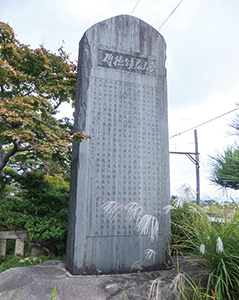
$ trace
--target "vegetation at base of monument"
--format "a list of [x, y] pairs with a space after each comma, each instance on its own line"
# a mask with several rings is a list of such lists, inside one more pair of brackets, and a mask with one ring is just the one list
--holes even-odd
[[[171, 229], [172, 233], [171, 238], [171, 247], [172, 245], [171, 251], [171, 255], [173, 255], [177, 253], [180, 249], [179, 250], [179, 245], [180, 245], [185, 249], [184, 243], [183, 242], [187, 240], [187, 238], [183, 229], [183, 226], [185, 221], [183, 220], [188, 220], [189, 223], [194, 221], [194, 217], [192, 211], [194, 210], [194, 206], [192, 206], [192, 203], [188, 201], [183, 201], [180, 203], [178, 199], [172, 199], [171, 201], [171, 205], [172, 206], [168, 207], [171, 211]], [[178, 246], [177, 247], [176, 253], [174, 253], [174, 246]], [[165, 214], [167, 211], [167, 207], [165, 207]]]
[[[177, 205], [177, 199], [172, 205], [171, 215], [172, 219], [172, 253], [180, 253], [183, 255], [188, 255], [196, 258], [201, 266], [208, 271], [208, 284], [206, 289], [202, 290], [195, 290], [192, 287], [196, 287], [192, 278], [191, 282], [191, 289], [181, 289], [181, 293], [184, 299], [191, 299], [193, 294], [193, 299], [214, 299], [235, 300], [239, 299], [239, 283], [238, 279], [239, 269], [239, 250], [238, 246], [239, 238], [239, 218], [238, 205], [233, 201], [234, 205], [221, 205], [216, 203], [208, 208], [204, 208], [193, 205], [195, 211], [190, 216], [189, 205], [187, 202], [182, 205]], [[223, 188], [239, 189], [239, 154], [238, 145], [234, 144], [222, 153], [218, 153], [215, 157], [211, 157], [211, 164], [212, 168], [211, 175], [211, 181]], [[234, 134], [238, 135], [239, 129], [239, 115], [229, 124], [234, 130]], [[184, 282], [189, 279], [183, 274], [180, 274]]]
[[[52, 259], [45, 255], [32, 256], [28, 254], [22, 257], [21, 256], [9, 255], [5, 256], [7, 257], [1, 257], [0, 260], [0, 273], [1, 273], [11, 268], [22, 267], [30, 266], [34, 265], [38, 265], [43, 263]], [[59, 260], [63, 261], [65, 260], [65, 256], [57, 256], [53, 258], [55, 259], [53, 260]]]
[[[172, 289], [179, 290], [183, 299], [215, 299], [234, 300], [239, 299], [239, 283], [238, 279], [239, 265], [239, 250], [238, 246], [239, 238], [239, 211], [237, 205], [232, 209], [229, 207], [221, 208], [221, 214], [214, 213], [214, 208], [211, 210], [206, 207], [207, 211], [202, 207], [200, 207], [184, 199], [173, 199], [170, 204], [164, 208], [166, 214], [171, 210], [172, 224], [172, 245], [170, 251], [171, 255], [189, 256], [195, 259], [195, 263], [204, 269], [207, 282], [207, 286], [200, 286], [200, 282], [204, 279], [191, 278], [187, 275], [179, 271], [172, 284]], [[118, 214], [123, 211], [128, 212], [128, 217], [136, 219], [136, 224], [140, 234], [144, 234], [156, 238], [157, 229], [153, 226], [158, 223], [154, 221], [155, 217], [145, 214], [142, 207], [137, 203], [133, 203], [123, 206], [119, 203], [111, 201], [104, 204], [103, 207], [107, 214], [112, 219]], [[151, 290], [151, 299], [157, 299], [158, 289], [156, 280]], [[208, 215], [208, 211], [215, 218], [213, 223]], [[148, 258], [153, 258], [153, 250], [151, 254]], [[149, 248], [147, 254], [149, 253]]]
[[[28, 240], [42, 244], [46, 248], [57, 255], [65, 254], [67, 227], [69, 191], [69, 182], [65, 181], [63, 174], [45, 175], [42, 171], [28, 172], [21, 175], [16, 171], [12, 169], [5, 168], [0, 179], [1, 190], [4, 196], [0, 198], [0, 214], [1, 230], [27, 230], [28, 236]], [[10, 185], [12, 181], [15, 185]]]
[[[177, 236], [172, 238], [178, 241], [173, 244], [173, 250], [185, 255], [193, 257], [197, 259], [197, 263], [203, 268], [208, 271], [208, 283], [206, 291], [201, 291], [199, 299], [217, 299], [234, 300], [239, 299], [239, 283], [238, 279], [239, 261], [239, 251], [238, 247], [239, 237], [239, 214], [237, 204], [234, 210], [226, 207], [220, 217], [211, 210], [211, 215], [215, 220], [213, 223], [203, 208], [190, 204], [193, 209], [190, 209], [191, 213], [191, 217], [178, 221], [178, 215], [174, 224], [174, 213], [178, 208], [172, 210], [172, 223], [179, 228], [180, 236], [185, 235], [182, 239], [178, 238], [178, 230], [172, 232], [173, 236]], [[190, 298], [187, 294], [199, 292], [199, 290], [193, 290], [192, 286], [195, 286], [192, 281], [191, 287], [182, 292], [185, 300]], [[183, 203], [181, 208], [188, 209], [188, 203]], [[186, 277], [182, 274], [185, 282]], [[182, 217], [185, 216], [183, 212]]]

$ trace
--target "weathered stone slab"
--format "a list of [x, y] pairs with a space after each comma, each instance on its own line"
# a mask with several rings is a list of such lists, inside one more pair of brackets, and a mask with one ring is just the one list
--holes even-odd
[[27, 231], [0, 231], [0, 239], [12, 239], [23, 238], [21, 239], [27, 238]]
[[[143, 21], [129, 15], [122, 15], [104, 21], [95, 25], [86, 31], [80, 42], [76, 106], [75, 115], [75, 132], [81, 131], [91, 135], [92, 139], [81, 144], [73, 143], [69, 222], [67, 250], [67, 269], [74, 274], [84, 274], [128, 272], [137, 261], [143, 268], [151, 268], [162, 267], [166, 256], [164, 245], [168, 243], [170, 234], [170, 224], [169, 215], [164, 216], [163, 207], [169, 203], [169, 165], [166, 76], [165, 63], [166, 56], [165, 52], [166, 46], [163, 37], [153, 28]], [[111, 223], [101, 206], [108, 201], [116, 201], [124, 205], [133, 202], [141, 204], [147, 214], [151, 214], [158, 218], [160, 230], [159, 240], [152, 242], [148, 236], [139, 236], [135, 228], [135, 222], [129, 222], [124, 213], [119, 214]], [[144, 252], [148, 247], [156, 251], [155, 261], [146, 259]]]
[[170, 288], [171, 280], [168, 280], [169, 275], [169, 271], [160, 271], [138, 274], [132, 274], [93, 276], [71, 276], [64, 268], [64, 263], [57, 261], [50, 261], [41, 265], [26, 267], [12, 268], [0, 274], [0, 300], [8, 300], [12, 299], [17, 300], [29, 299], [40, 300], [44, 300], [51, 299], [51, 292], [56, 286], [56, 294], [55, 299], [60, 300], [110, 300], [118, 300], [123, 298], [125, 300], [148, 300], [150, 286], [153, 280], [158, 277], [162, 278], [162, 286], [160, 290], [161, 300], [172, 300], [177, 299], [172, 293]]
[[7, 240], [5, 239], [0, 239], [0, 257], [5, 257], [6, 256], [6, 252]]
[[44, 300], [51, 299], [51, 293], [54, 287], [56, 287], [56, 294], [55, 299], [60, 300], [114, 300], [124, 299], [125, 300], [145, 300], [154, 299], [149, 297], [150, 290], [152, 283], [155, 279], [159, 279], [158, 294], [158, 299], [163, 300], [178, 300], [180, 297], [178, 292], [174, 293], [172, 286], [172, 281], [178, 273], [184, 274], [185, 278], [191, 278], [194, 285], [200, 283], [201, 287], [206, 289], [208, 281], [208, 270], [198, 267], [195, 260], [190, 258], [182, 259], [176, 256], [175, 261], [176, 264], [174, 269], [140, 273], [140, 272], [130, 274], [91, 276], [73, 276], [65, 271], [65, 263], [60, 261], [49, 261], [41, 265], [25, 267], [12, 268], [0, 274], [0, 300], [21, 300], [25, 299]]
[[15, 247], [15, 255], [24, 255], [24, 238], [27, 238], [27, 231], [0, 231], [0, 256], [4, 257], [6, 254], [7, 239], [14, 239], [16, 240]]
[[24, 241], [20, 239], [16, 239], [15, 248], [15, 255], [19, 255], [23, 256], [24, 254]]

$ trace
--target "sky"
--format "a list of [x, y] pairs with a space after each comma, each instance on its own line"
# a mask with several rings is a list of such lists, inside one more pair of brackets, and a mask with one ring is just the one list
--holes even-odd
[[[169, 119], [170, 152], [194, 152], [194, 130], [178, 135], [178, 134], [232, 110], [236, 108], [239, 101], [239, 61], [238, 57], [239, 43], [239, 24], [238, 20], [239, 12], [239, 0], [183, 0], [181, 4], [160, 30], [167, 44], [167, 57], [166, 66], [167, 70]], [[78, 54], [78, 44], [84, 32], [94, 24], [108, 18], [122, 14], [132, 15], [141, 19], [157, 30], [179, 2], [179, 0], [139, 0], [120, 0], [83, 0], [0, 0], [0, 21], [8, 23], [14, 30], [21, 43], [27, 44], [36, 49], [39, 44], [44, 44], [46, 48], [55, 53], [64, 40], [64, 48], [70, 55], [71, 60], [77, 60]], [[236, 116], [236, 111], [197, 128], [198, 142], [200, 157], [200, 178], [201, 198], [206, 199], [226, 200], [230, 196], [234, 198], [239, 197], [239, 193], [232, 190], [225, 191], [213, 185], [209, 179], [211, 173], [210, 156], [214, 156], [237, 142], [238, 138], [231, 135], [229, 125], [231, 120]], [[196, 190], [196, 178], [195, 165], [184, 155], [170, 154], [170, 165], [171, 195], [177, 194], [179, 188], [186, 185]], [[72, 111], [64, 108], [64, 112], [67, 117], [71, 117]]]

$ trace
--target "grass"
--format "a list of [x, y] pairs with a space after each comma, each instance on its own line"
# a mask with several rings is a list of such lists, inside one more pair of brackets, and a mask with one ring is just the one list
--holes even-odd
[[31, 253], [31, 248], [28, 243], [29, 242], [25, 242], [24, 249], [25, 255], [23, 256], [16, 256], [14, 255], [15, 249], [15, 240], [8, 240], [7, 243], [7, 250], [6, 248], [7, 255], [4, 257], [0, 257], [0, 273], [1, 273], [11, 268], [20, 267], [31, 266], [41, 264], [47, 261], [52, 260], [65, 260], [65, 255], [62, 256], [50, 257], [46, 255], [42, 254], [40, 254], [36, 256], [32, 256]]
[[0, 273], [1, 273], [11, 268], [21, 267], [37, 265], [41, 264], [52, 259], [57, 260], [65, 260], [65, 256], [62, 256], [51, 258], [45, 255], [33, 256], [24, 256], [24, 257], [12, 255], [11, 254], [4, 257], [0, 258]]
[[55, 295], [56, 297], [56, 285], [51, 293], [51, 300], [56, 300]]
[[220, 213], [210, 210], [215, 219], [215, 222], [211, 222], [206, 212], [200, 207], [194, 206], [195, 211], [190, 220], [184, 219], [176, 224], [184, 235], [183, 239], [178, 239], [176, 244], [174, 242], [174, 249], [177, 249], [187, 255], [200, 259], [201, 265], [208, 270], [209, 273], [207, 289], [203, 299], [234, 300], [239, 299], [239, 281], [238, 277], [239, 273], [239, 249], [238, 245], [239, 239], [239, 213], [236, 206], [233, 210], [229, 207], [221, 208]]
[[[237, 205], [231, 206], [220, 206], [216, 205], [208, 210], [197, 206], [187, 201], [177, 199], [165, 208], [165, 213], [172, 212], [172, 253], [180, 253], [186, 256], [190, 256], [196, 259], [202, 268], [206, 269], [208, 277], [207, 285], [202, 287], [199, 281], [194, 278], [190, 278], [178, 270], [178, 274], [173, 281], [172, 289], [180, 292], [182, 299], [205, 300], [213, 299], [222, 300], [239, 300], [239, 211]], [[145, 213], [143, 207], [134, 202], [124, 206], [117, 202], [111, 201], [104, 204], [102, 207], [111, 220], [118, 214], [123, 211], [127, 213], [129, 219], [135, 219], [137, 228], [140, 235], [146, 235], [150, 236], [152, 240], [158, 237], [158, 223], [154, 216], [151, 216]], [[159, 299], [159, 295], [158, 288], [160, 283], [156, 280], [153, 284], [151, 291], [154, 296], [150, 299]], [[214, 218], [214, 222], [212, 222], [208, 215], [209, 211]]]

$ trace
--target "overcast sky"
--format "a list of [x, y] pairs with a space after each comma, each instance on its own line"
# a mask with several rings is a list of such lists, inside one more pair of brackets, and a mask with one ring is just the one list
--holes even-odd
[[[167, 43], [167, 58], [169, 121], [170, 137], [234, 109], [239, 101], [239, 61], [238, 57], [239, 49], [239, 4], [238, 0], [184, 0], [175, 12], [160, 30]], [[0, 21], [7, 22], [14, 29], [18, 39], [23, 43], [28, 44], [35, 49], [41, 42], [54, 53], [64, 40], [64, 46], [72, 60], [76, 60], [78, 55], [78, 43], [85, 31], [94, 24], [108, 18], [122, 14], [131, 14], [138, 0], [83, 0], [40, 0], [0, 0]], [[208, 156], [216, 154], [231, 145], [236, 139], [228, 134], [230, 120], [234, 117], [235, 112], [197, 128], [198, 135], [200, 158], [201, 195], [204, 197], [221, 198], [225, 195], [210, 183], [209, 179], [210, 171]], [[141, 0], [132, 15], [138, 17], [157, 29], [174, 9], [180, 0]], [[187, 183], [195, 190], [195, 166], [186, 156], [171, 154], [170, 164], [171, 168], [171, 194], [176, 194], [179, 187]], [[170, 151], [194, 151], [194, 130], [170, 139]], [[231, 197], [236, 197], [237, 193], [230, 191]]]

